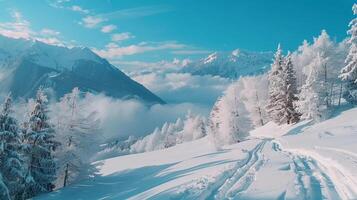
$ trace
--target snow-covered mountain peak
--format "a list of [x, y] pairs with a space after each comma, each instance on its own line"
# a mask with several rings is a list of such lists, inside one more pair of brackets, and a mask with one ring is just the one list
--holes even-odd
[[206, 64], [214, 62], [218, 57], [218, 52], [215, 52], [211, 54], [206, 57], [203, 61], [204, 64]]
[[190, 73], [196, 75], [212, 75], [235, 79], [241, 76], [247, 75], [258, 74], [268, 69], [272, 61], [273, 56], [273, 52], [255, 52], [247, 51], [239, 49], [236, 49], [232, 51], [215, 52], [202, 59], [192, 62], [185, 66], [182, 71], [186, 73]]
[[[45, 86], [53, 89], [56, 96], [60, 97], [69, 92], [75, 87], [77, 87], [84, 92], [99, 93], [103, 93], [109, 96], [117, 98], [135, 98], [151, 104], [154, 103], [164, 103], [160, 98], [156, 96], [139, 83], [135, 82], [118, 69], [86, 47], [73, 47], [71, 48], [60, 46], [49, 45], [39, 41], [8, 38], [0, 35], [0, 69], [2, 73], [0, 87], [0, 93], [6, 93], [11, 92], [15, 98], [20, 97], [24, 98], [33, 97], [39, 87]], [[27, 81], [25, 86], [22, 81], [26, 79]]]
[[93, 61], [101, 64], [104, 60], [97, 55], [88, 48], [84, 47], [74, 47], [70, 48], [50, 45], [36, 41], [29, 49], [25, 50], [26, 56], [30, 58], [34, 62], [42, 66], [46, 66], [61, 71], [65, 69], [71, 69], [78, 60], [88, 60]]
[[241, 52], [241, 50], [240, 49], [236, 49], [234, 50], [233, 50], [231, 54], [232, 54], [232, 56], [238, 57]]

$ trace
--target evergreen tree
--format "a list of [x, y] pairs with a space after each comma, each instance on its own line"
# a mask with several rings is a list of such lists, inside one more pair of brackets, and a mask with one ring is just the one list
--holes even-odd
[[194, 115], [189, 111], [187, 115], [186, 116], [183, 127], [183, 130], [181, 131], [182, 135], [181, 142], [191, 141], [196, 140], [205, 136], [206, 135], [206, 131], [205, 126], [206, 126], [205, 119], [202, 117], [198, 115]]
[[8, 95], [4, 102], [2, 110], [0, 114], [0, 170], [2, 174], [4, 183], [7, 187], [10, 195], [13, 199], [17, 199], [23, 188], [23, 169], [24, 171], [23, 162], [21, 156], [21, 143], [20, 139], [19, 130], [16, 120], [11, 116], [12, 112], [11, 106], [12, 106], [11, 96]]
[[284, 73], [283, 69], [284, 61], [281, 48], [279, 43], [279, 45], [277, 51], [275, 54], [273, 63], [270, 70], [268, 80], [269, 78], [269, 85], [268, 104], [266, 108], [269, 115], [272, 120], [277, 123], [281, 124], [281, 119], [284, 118], [285, 114], [284, 115], [285, 109], [285, 96], [284, 92], [285, 88]]
[[39, 89], [36, 98], [36, 103], [31, 114], [26, 132], [24, 133], [25, 153], [27, 161], [27, 171], [25, 176], [26, 184], [25, 190], [23, 194], [23, 198], [29, 198], [41, 193], [52, 191], [54, 187], [53, 183], [56, 178], [56, 165], [53, 153], [60, 144], [54, 139], [55, 135], [54, 134], [55, 132], [51, 124], [49, 123], [47, 107], [47, 98], [42, 89]]
[[240, 115], [247, 115], [251, 124], [249, 129], [259, 127], [264, 125], [269, 119], [268, 115], [266, 111], [265, 106], [267, 104], [268, 94], [268, 76], [265, 74], [263, 75], [247, 77], [242, 77], [237, 81], [238, 90], [240, 91], [239, 98], [242, 101], [247, 113], [241, 112], [245, 110], [240, 109]]
[[[347, 82], [347, 89], [345, 93], [344, 94], [344, 98], [351, 103], [356, 104], [357, 104], [357, 19], [356, 17], [349, 23], [350, 29], [347, 33], [351, 36], [350, 37], [347, 42], [351, 45], [350, 46], [349, 52], [345, 61], [346, 65], [341, 71], [341, 73], [339, 77], [343, 80]], [[357, 4], [354, 4], [352, 9], [355, 16], [357, 15]]]
[[96, 113], [92, 113], [86, 114], [80, 101], [80, 92], [78, 88], [74, 88], [71, 93], [65, 95], [61, 100], [59, 104], [60, 113], [58, 113], [58, 121], [57, 132], [60, 137], [61, 144], [63, 144], [58, 154], [59, 160], [59, 166], [60, 168], [57, 182], [60, 182], [58, 186], [63, 187], [74, 181], [78, 180], [82, 178], [87, 178], [91, 175], [89, 171], [91, 159], [96, 150], [99, 144], [94, 143], [100, 141], [96, 137], [98, 134], [99, 121], [97, 120]]
[[218, 147], [223, 146], [221, 145], [231, 144], [239, 142], [245, 138], [247, 134], [246, 128], [245, 126], [250, 123], [246, 121], [247, 118], [240, 114], [241, 109], [243, 109], [242, 101], [240, 101], [238, 92], [238, 88], [234, 83], [226, 90], [223, 96], [218, 99], [213, 107], [209, 117], [208, 124], [208, 134], [212, 137], [214, 144]]
[[287, 124], [295, 123], [299, 121], [300, 114], [296, 111], [296, 101], [298, 100], [297, 93], [298, 95], [297, 86], [297, 81], [296, 76], [291, 58], [291, 54], [289, 53], [286, 57], [284, 61], [283, 68], [284, 79], [285, 83], [284, 82], [285, 103], [284, 108], [285, 106], [285, 113], [284, 118], [282, 118], [280, 122], [283, 123], [289, 123]]
[[297, 102], [297, 106], [300, 113], [302, 113], [302, 117], [306, 119], [310, 119], [319, 120], [323, 118], [326, 114], [327, 110], [326, 99], [326, 84], [325, 80], [321, 77], [323, 73], [323, 68], [326, 64], [327, 59], [320, 54], [319, 53], [314, 60], [307, 68], [309, 72], [308, 76], [305, 83], [302, 87], [299, 96], [299, 101]]
[[296, 75], [293, 66], [290, 52], [285, 58], [282, 54], [282, 51], [279, 44], [279, 46], [275, 56], [271, 71], [269, 73], [269, 96], [267, 108], [267, 111], [273, 121], [278, 124], [282, 124], [286, 123], [290, 124], [299, 121], [299, 115], [295, 108], [295, 103], [297, 100], [297, 84]]
[[11, 200], [10, 197], [9, 192], [7, 187], [3, 181], [2, 179], [4, 178], [2, 176], [0, 172], [0, 199], [3, 200]]

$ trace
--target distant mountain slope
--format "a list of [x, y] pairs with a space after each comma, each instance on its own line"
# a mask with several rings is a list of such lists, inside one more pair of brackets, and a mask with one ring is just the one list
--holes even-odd
[[140, 84], [132, 80], [117, 68], [112, 65], [106, 60], [97, 55], [89, 49], [76, 47], [70, 48], [49, 45], [40, 42], [36, 42], [18, 39], [12, 39], [0, 36], [0, 92], [5, 93], [11, 91], [14, 98], [21, 97], [26, 98], [34, 96], [35, 92], [40, 86], [51, 87], [54, 91], [56, 96], [60, 97], [72, 90], [75, 87], [79, 87], [82, 91], [94, 93], [102, 93], [115, 98], [123, 98], [128, 99], [135, 98], [151, 104], [154, 103], [163, 103], [165, 102]]
[[240, 77], [240, 76], [258, 74], [264, 72], [269, 68], [272, 61], [273, 56], [273, 52], [250, 52], [237, 49], [231, 52], [216, 52], [211, 54], [205, 58], [193, 62], [189, 64], [182, 69], [182, 72], [189, 73], [196, 75], [210, 75], [219, 76], [227, 78], [236, 79]]

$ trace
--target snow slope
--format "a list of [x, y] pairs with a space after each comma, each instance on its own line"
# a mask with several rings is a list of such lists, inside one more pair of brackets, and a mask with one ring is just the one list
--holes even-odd
[[308, 121], [304, 121], [292, 126], [286, 126], [280, 127], [270, 123], [265, 126], [251, 132], [251, 136], [245, 141], [216, 150], [208, 137], [162, 150], [113, 158], [98, 162], [100, 176], [60, 190], [39, 197], [34, 199], [265, 199], [357, 199], [357, 109], [352, 109], [342, 113], [331, 119], [314, 125]]

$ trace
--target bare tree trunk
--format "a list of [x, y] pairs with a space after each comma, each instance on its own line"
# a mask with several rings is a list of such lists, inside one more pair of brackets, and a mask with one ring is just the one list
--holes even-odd
[[325, 102], [326, 106], [328, 107], [330, 106], [329, 103], [330, 105], [329, 101], [329, 97], [327, 85], [327, 64], [325, 64], [324, 67], [324, 82]]
[[67, 162], [66, 166], [64, 179], [63, 186], [64, 187], [66, 187], [68, 178], [69, 165]]
[[[72, 97], [71, 108], [71, 109], [70, 130], [72, 130], [74, 126], [73, 125], [73, 120], [75, 112], [76, 105], [74, 97]], [[66, 164], [65, 174], [64, 178], [63, 187], [66, 187], [68, 181], [69, 171], [69, 163]], [[72, 144], [72, 136], [69, 136], [68, 141], [68, 146], [69, 148]]]
[[259, 97], [257, 92], [256, 90], [256, 95], [257, 107], [260, 118], [260, 122], [263, 127], [264, 123], [262, 116], [262, 113], [259, 102]]
[[[64, 178], [63, 187], [66, 187], [68, 181], [69, 171], [69, 163], [66, 164], [65, 174]], [[70, 136], [68, 140], [68, 147], [70, 147], [72, 142], [72, 137]]]
[[342, 92], [343, 88], [343, 84], [341, 81], [340, 87], [339, 98], [338, 102], [338, 106], [342, 105], [341, 104]]
[[330, 103], [330, 106], [333, 106], [333, 90], [334, 84], [332, 81], [330, 91], [330, 101], [329, 99]]

